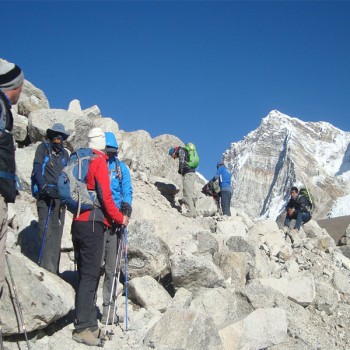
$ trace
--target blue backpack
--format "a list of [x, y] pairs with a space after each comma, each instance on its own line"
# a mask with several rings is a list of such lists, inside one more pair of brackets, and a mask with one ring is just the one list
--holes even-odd
[[86, 178], [91, 160], [96, 157], [91, 148], [80, 148], [70, 155], [67, 166], [62, 171], [58, 178], [57, 186], [60, 199], [62, 204], [66, 205], [69, 211], [79, 217], [80, 213], [89, 210], [91, 210], [95, 207], [99, 207], [99, 205], [95, 191], [88, 191], [86, 184]]

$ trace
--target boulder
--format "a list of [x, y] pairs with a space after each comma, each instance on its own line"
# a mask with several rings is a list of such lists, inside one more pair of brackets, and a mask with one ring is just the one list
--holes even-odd
[[215, 264], [204, 257], [198, 256], [199, 257], [173, 254], [170, 258], [171, 269], [173, 284], [176, 289], [183, 287], [191, 291], [195, 291], [202, 287], [209, 288], [213, 288], [221, 286], [225, 287], [224, 278], [222, 272]]
[[[12, 274], [21, 308], [27, 332], [44, 328], [51, 323], [66, 315], [74, 306], [74, 291], [72, 287], [57, 276], [41, 268], [18, 252], [11, 251], [8, 256]], [[5, 285], [0, 307], [2, 324], [2, 331], [4, 335], [17, 334], [22, 328], [16, 307], [16, 303], [13, 299], [14, 295], [8, 268], [6, 274], [7, 283]]]
[[13, 112], [13, 116], [14, 120], [13, 129], [14, 137], [15, 141], [19, 143], [23, 143], [27, 139], [28, 133], [28, 118], [26, 117]]
[[250, 349], [261, 349], [284, 342], [287, 337], [287, 320], [286, 313], [283, 309], [277, 308], [268, 308], [264, 309], [259, 309], [254, 311], [244, 318], [238, 321], [225, 326], [218, 331], [223, 345], [223, 349], [227, 350]]
[[203, 350], [222, 350], [221, 341], [214, 323], [211, 318], [195, 310], [189, 309], [173, 308], [175, 309], [169, 309], [163, 316], [149, 331], [144, 339], [144, 345], [156, 349], [180, 349]]
[[155, 309], [164, 312], [172, 305], [172, 299], [163, 287], [153, 278], [146, 275], [141, 277], [137, 277], [133, 279], [129, 282], [129, 298], [138, 305], [147, 309]]

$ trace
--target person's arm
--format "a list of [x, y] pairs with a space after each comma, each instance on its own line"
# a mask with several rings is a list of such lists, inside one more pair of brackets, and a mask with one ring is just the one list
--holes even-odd
[[132, 204], [132, 197], [133, 191], [131, 179], [130, 172], [128, 168], [125, 163], [122, 162], [120, 163], [122, 175], [122, 188], [121, 190], [123, 201], [127, 203], [131, 206]]
[[91, 161], [90, 166], [92, 171], [94, 175], [95, 185], [95, 190], [97, 194], [98, 199], [103, 208], [109, 217], [114, 221], [119, 224], [126, 224], [124, 216], [119, 210], [115, 204], [114, 200], [113, 200], [111, 191], [107, 164], [104, 158], [98, 157]]
[[34, 162], [33, 167], [33, 176], [38, 185], [40, 191], [43, 188], [46, 183], [46, 182], [43, 176], [43, 168], [45, 160], [45, 157], [49, 157], [48, 152], [46, 146], [42, 142], [37, 148], [35, 154]]

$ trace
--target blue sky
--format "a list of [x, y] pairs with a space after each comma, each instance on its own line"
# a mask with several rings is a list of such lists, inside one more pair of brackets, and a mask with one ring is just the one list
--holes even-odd
[[259, 126], [261, 119], [274, 109], [305, 121], [327, 121], [343, 130], [350, 131], [350, 2], [295, 2], [177, 1], [138, 2], [70, 1], [61, 2], [45, 1], [1, 1], [2, 46], [0, 56], [16, 63], [22, 67], [28, 80], [44, 91], [49, 100], [51, 108], [67, 108], [72, 99], [79, 99], [83, 109], [98, 104], [103, 116], [115, 118], [122, 130], [129, 131], [144, 129], [153, 137], [163, 134], [173, 134], [185, 142], [191, 141], [196, 144], [201, 160], [199, 171], [208, 178], [212, 177], [223, 152], [234, 142], [241, 140], [245, 135]]

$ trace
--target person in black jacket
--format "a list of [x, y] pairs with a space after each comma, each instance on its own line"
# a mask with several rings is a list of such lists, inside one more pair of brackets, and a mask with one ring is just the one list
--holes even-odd
[[196, 217], [195, 201], [194, 196], [194, 190], [195, 172], [195, 168], [190, 167], [187, 162], [189, 160], [189, 156], [187, 150], [183, 147], [179, 146], [177, 147], [169, 149], [169, 155], [174, 159], [179, 158], [179, 166], [178, 173], [182, 175], [183, 179], [183, 200], [188, 212], [183, 214], [184, 216], [191, 217]]
[[8, 203], [14, 203], [17, 194], [16, 181], [15, 151], [13, 135], [13, 116], [11, 112], [11, 105], [16, 104], [19, 99], [23, 85], [24, 77], [22, 70], [15, 64], [0, 58], [0, 299], [5, 279], [5, 246], [7, 234], [7, 227]]
[[292, 219], [296, 219], [295, 228], [298, 232], [302, 224], [310, 221], [311, 217], [309, 210], [310, 203], [308, 201], [304, 196], [299, 194], [298, 188], [293, 186], [290, 192], [290, 198], [287, 204], [286, 209], [287, 212], [284, 224], [285, 228], [289, 228]]
[[[42, 255], [39, 259], [42, 267], [51, 272], [57, 274], [59, 273], [59, 266], [61, 242], [65, 217], [65, 207], [61, 205], [58, 193], [57, 184], [58, 177], [63, 169], [67, 164], [69, 156], [67, 150], [63, 146], [63, 141], [67, 139], [69, 135], [65, 130], [62, 124], [56, 123], [51, 129], [47, 129], [47, 141], [41, 143], [36, 150], [33, 167], [33, 178], [38, 187], [37, 202], [40, 235], [40, 244], [43, 245]], [[46, 221], [49, 216], [48, 223], [46, 230], [44, 243], [42, 240], [45, 231]]]

